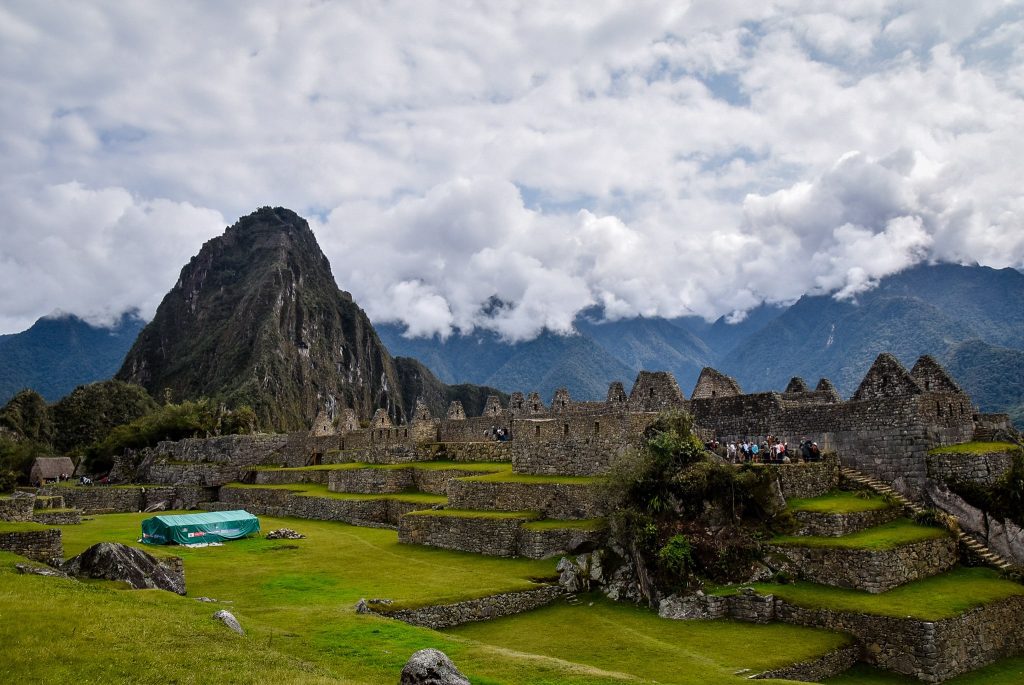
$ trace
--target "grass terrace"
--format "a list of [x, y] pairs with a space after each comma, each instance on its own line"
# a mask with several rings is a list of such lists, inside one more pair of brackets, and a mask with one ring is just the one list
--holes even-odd
[[0, 533], [35, 531], [45, 530], [53, 527], [29, 521], [23, 522], [0, 521]]
[[1012, 443], [1004, 442], [989, 442], [973, 441], [954, 445], [942, 446], [930, 449], [928, 454], [981, 454], [1003, 452], [1019, 449], [1019, 446]]
[[508, 519], [526, 519], [531, 520], [540, 518], [539, 512], [531, 511], [515, 511], [511, 512], [503, 511], [481, 510], [446, 509], [439, 509], [407, 512], [406, 516], [414, 515], [435, 516], [440, 516], [462, 518]]
[[474, 644], [482, 644], [584, 664], [596, 670], [624, 678], [634, 676], [645, 682], [700, 684], [738, 683], [750, 674], [815, 657], [849, 643], [850, 637], [836, 633], [781, 624], [761, 625], [728, 621], [671, 621], [637, 606], [611, 602], [597, 595], [580, 595], [581, 605], [554, 604], [525, 614], [452, 628], [443, 632]]
[[[801, 581], [784, 585], [768, 583], [752, 584], [754, 588], [763, 594], [773, 594], [793, 604], [812, 609], [825, 608], [837, 611], [857, 612], [892, 617], [911, 617], [929, 621], [935, 621], [956, 616], [970, 609], [1017, 595], [1024, 595], [1024, 586], [1005, 579], [994, 571], [986, 568], [967, 568], [961, 567], [939, 575], [909, 583], [884, 593], [876, 594], [815, 584]], [[713, 594], [728, 595], [738, 592], [737, 586], [712, 590]]]
[[412, 468], [426, 470], [452, 470], [475, 471], [483, 473], [511, 472], [513, 464], [505, 462], [467, 462], [445, 461], [426, 461], [424, 462], [408, 462], [396, 464], [377, 464], [362, 462], [349, 462], [297, 467], [278, 467], [262, 466], [252, 467], [252, 471], [272, 471], [295, 472], [367, 469], [395, 470]]
[[547, 519], [527, 522], [522, 527], [527, 530], [539, 531], [552, 530], [561, 530], [565, 529], [572, 530], [593, 531], [602, 530], [607, 527], [607, 521], [603, 518], [595, 518], [591, 519], [571, 520]]
[[793, 499], [787, 501], [788, 508], [793, 511], [799, 511], [817, 513], [828, 513], [845, 514], [888, 509], [892, 506], [886, 499], [878, 495], [864, 496], [858, 491], [835, 491], [815, 498]]
[[513, 483], [528, 484], [557, 484], [590, 486], [604, 483], [606, 479], [599, 476], [560, 476], [538, 475], [515, 473], [509, 469], [508, 471], [486, 475], [465, 477], [460, 479], [464, 481]]
[[825, 547], [851, 549], [880, 550], [890, 549], [921, 541], [946, 537], [951, 535], [946, 529], [918, 524], [908, 519], [903, 518], [878, 526], [840, 537], [794, 536], [781, 536], [773, 539], [772, 544], [814, 547]]
[[297, 496], [314, 497], [355, 501], [380, 500], [390, 500], [427, 505], [443, 504], [447, 503], [447, 498], [440, 495], [433, 495], [420, 492], [412, 492], [389, 494], [367, 494], [341, 493], [328, 490], [324, 484], [309, 484], [305, 483], [278, 485], [268, 485], [232, 483], [224, 486], [226, 488], [268, 490], [283, 490], [291, 492]]

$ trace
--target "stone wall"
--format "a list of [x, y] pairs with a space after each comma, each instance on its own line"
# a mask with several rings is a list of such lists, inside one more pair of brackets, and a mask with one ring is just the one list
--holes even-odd
[[546, 586], [524, 591], [505, 593], [450, 604], [430, 606], [414, 609], [400, 610], [382, 614], [413, 625], [438, 630], [456, 626], [471, 622], [488, 620], [521, 613], [535, 609], [550, 603], [562, 595], [562, 590], [557, 586]]
[[515, 421], [513, 427], [512, 455], [513, 468], [516, 472], [528, 474], [588, 476], [606, 474], [614, 460], [628, 450], [640, 446], [642, 431], [658, 416], [652, 413], [626, 414], [617, 412], [591, 415], [566, 415], [555, 418], [522, 418]]
[[417, 450], [421, 460], [427, 461], [436, 460], [443, 460], [461, 462], [473, 461], [498, 462], [512, 462], [512, 442], [503, 442], [492, 440], [480, 441], [473, 441], [438, 443], [429, 443], [418, 445]]
[[943, 453], [929, 454], [926, 460], [928, 477], [944, 482], [962, 481], [990, 487], [1009, 471], [1013, 462], [1013, 453], [1003, 451], [980, 454]]
[[874, 593], [882, 593], [909, 582], [941, 573], [953, 567], [958, 562], [957, 542], [949, 536], [937, 539], [927, 540], [883, 550], [846, 549], [837, 547], [816, 547], [796, 545], [767, 545], [767, 551], [786, 557], [797, 567], [804, 578], [830, 586], [856, 589]]
[[143, 503], [143, 486], [105, 486], [97, 485], [95, 486], [67, 486], [42, 488], [40, 492], [45, 495], [58, 495], [63, 497], [68, 507], [82, 510], [85, 514], [135, 512], [142, 511], [145, 507]]
[[833, 454], [827, 454], [821, 461], [808, 463], [798, 462], [787, 464], [765, 464], [758, 467], [772, 471], [776, 474], [784, 497], [788, 499], [818, 497], [838, 488], [840, 471], [839, 458]]
[[0, 550], [11, 552], [28, 558], [37, 561], [52, 565], [59, 565], [63, 559], [62, 533], [60, 529], [55, 528], [42, 530], [9, 532], [0, 532]]
[[448, 489], [449, 506], [456, 509], [511, 511], [539, 511], [544, 518], [561, 519], [586, 519], [600, 517], [607, 513], [607, 502], [601, 497], [599, 488], [594, 484], [542, 483], [527, 483], [466, 479], [450, 481]]
[[368, 527], [397, 527], [399, 519], [407, 512], [425, 508], [424, 504], [380, 498], [354, 499], [344, 499], [300, 495], [288, 490], [265, 488], [244, 488], [228, 486], [220, 489], [220, 501], [207, 503], [206, 507], [217, 510], [244, 509], [254, 514], [281, 517], [295, 517], [313, 520], [336, 521]]
[[81, 523], [81, 511], [76, 509], [51, 509], [47, 510], [36, 510], [33, 520], [37, 523], [45, 525], [73, 525]]
[[0, 521], [23, 522], [33, 520], [33, 514], [35, 497], [30, 496], [0, 497]]
[[62, 496], [67, 507], [81, 510], [86, 514], [135, 512], [143, 511], [161, 503], [166, 503], [166, 509], [194, 509], [201, 503], [215, 498], [217, 488], [191, 485], [107, 486], [65, 486], [44, 488], [40, 491], [45, 495]]
[[832, 651], [818, 658], [796, 663], [789, 666], [760, 673], [750, 677], [754, 679], [782, 679], [816, 683], [837, 676], [851, 668], [860, 659], [861, 653], [860, 647], [856, 645], [850, 645]]
[[523, 527], [520, 531], [517, 546], [517, 556], [535, 559], [544, 559], [568, 553], [574, 553], [582, 549], [593, 549], [603, 544], [607, 533], [603, 530], [589, 530], [566, 528], [533, 530], [528, 527]]
[[488, 518], [480, 517], [466, 517], [419, 512], [401, 517], [398, 528], [400, 543], [417, 544], [505, 557], [517, 556], [519, 551], [520, 526], [528, 519], [516, 517]]
[[429, 494], [444, 495], [448, 493], [449, 485], [454, 479], [481, 475], [480, 471], [462, 468], [438, 469], [419, 468], [415, 465], [398, 468], [376, 468], [372, 467], [334, 470], [329, 472], [328, 489], [335, 492], [365, 494], [395, 494], [413, 490]]
[[807, 609], [774, 598], [775, 618], [783, 622], [842, 631], [853, 635], [864, 644], [863, 658], [867, 663], [928, 682], [942, 682], [962, 673], [982, 667], [999, 659], [1024, 652], [1024, 624], [1018, 618], [1024, 614], [1024, 597], [1016, 596], [973, 609], [954, 618], [935, 621], [867, 615], [821, 609]]
[[327, 485], [332, 470], [328, 469], [271, 470], [263, 469], [255, 469], [248, 472], [242, 479], [246, 482], [263, 485], [284, 485], [302, 483], [311, 483]]
[[903, 513], [899, 507], [889, 507], [884, 509], [844, 513], [826, 512], [794, 511], [793, 515], [800, 526], [796, 534], [802, 536], [814, 536], [839, 537], [884, 524], [899, 518]]

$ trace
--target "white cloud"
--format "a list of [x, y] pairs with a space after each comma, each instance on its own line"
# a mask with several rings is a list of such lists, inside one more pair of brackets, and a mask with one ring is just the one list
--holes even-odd
[[338, 280], [376, 320], [404, 320], [413, 336], [484, 326], [518, 340], [548, 329], [566, 332], [579, 309], [600, 303], [609, 317], [739, 314], [762, 300], [787, 301], [813, 290], [855, 295], [885, 275], [923, 259], [1024, 266], [1024, 196], [1017, 181], [1024, 172], [1024, 54], [1019, 45], [1024, 16], [1020, 3], [864, 1], [831, 7], [812, 1], [694, 3], [632, 2], [482, 3], [469, 9], [439, 2], [321, 3], [283, 7], [200, 3], [144, 4], [107, 1], [42, 5], [22, 0], [0, 7], [0, 156], [0, 200], [9, 211], [0, 238], [0, 330], [14, 331], [56, 308], [99, 317], [134, 305], [151, 312], [189, 255], [236, 217], [263, 205], [285, 205], [310, 218]]

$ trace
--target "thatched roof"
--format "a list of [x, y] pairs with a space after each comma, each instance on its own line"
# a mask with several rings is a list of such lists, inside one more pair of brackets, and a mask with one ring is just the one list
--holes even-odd
[[30, 473], [30, 482], [34, 482], [39, 479], [56, 479], [63, 475], [70, 477], [74, 472], [75, 466], [70, 457], [37, 457], [34, 461]]

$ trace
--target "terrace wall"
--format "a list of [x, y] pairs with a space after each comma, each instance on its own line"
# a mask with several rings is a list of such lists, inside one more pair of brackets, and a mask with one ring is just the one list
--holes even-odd
[[401, 517], [399, 524], [399, 542], [424, 545], [485, 554], [493, 556], [512, 557], [518, 555], [520, 527], [526, 518], [495, 518], [451, 516], [440, 514], [417, 513]]
[[949, 536], [937, 539], [926, 540], [885, 550], [850, 549], [834, 547], [816, 547], [797, 545], [768, 545], [767, 549], [788, 559], [798, 568], [802, 576], [815, 582], [836, 587], [852, 588], [873, 593], [882, 593], [909, 582], [941, 573], [951, 568], [957, 563], [958, 557], [956, 541]]
[[1008, 452], [991, 452], [993, 453], [975, 454], [947, 453], [929, 454], [926, 459], [927, 473], [930, 478], [944, 482], [960, 481], [969, 482], [988, 487], [993, 485], [1011, 469], [1013, 461], [1013, 454]]
[[0, 532], [0, 550], [6, 551], [51, 565], [59, 565], [63, 559], [62, 533], [60, 529], [55, 528], [46, 530], [26, 531]]
[[599, 491], [595, 484], [545, 483], [527, 483], [465, 479], [451, 481], [448, 488], [449, 506], [456, 509], [507, 511], [538, 511], [546, 518], [561, 519], [586, 519], [604, 516], [607, 512], [607, 503], [599, 495]]
[[31, 521], [33, 517], [34, 503], [36, 498], [32, 496], [20, 496], [16, 497], [0, 497], [0, 521], [22, 522], [27, 521]]
[[488, 620], [521, 613], [535, 609], [550, 603], [562, 595], [563, 591], [557, 586], [546, 586], [524, 591], [505, 593], [455, 603], [389, 612], [381, 614], [413, 625], [438, 630], [456, 626], [471, 622]]
[[815, 536], [838, 537], [888, 523], [904, 515], [899, 507], [889, 507], [884, 509], [844, 513], [796, 511], [792, 513], [800, 526], [796, 534], [802, 536]]

